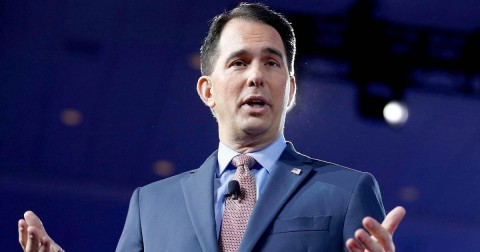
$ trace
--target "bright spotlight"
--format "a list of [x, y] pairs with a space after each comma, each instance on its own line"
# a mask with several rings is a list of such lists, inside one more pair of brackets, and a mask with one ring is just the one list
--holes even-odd
[[409, 114], [407, 106], [403, 103], [396, 101], [391, 101], [384, 107], [383, 111], [383, 115], [385, 120], [388, 124], [392, 126], [397, 127], [403, 126], [408, 119]]

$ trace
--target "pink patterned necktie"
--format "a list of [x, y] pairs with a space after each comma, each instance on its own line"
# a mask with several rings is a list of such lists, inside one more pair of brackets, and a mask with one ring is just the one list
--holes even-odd
[[235, 200], [232, 197], [226, 198], [226, 203], [221, 228], [219, 243], [220, 251], [223, 252], [234, 252], [238, 251], [239, 246], [247, 225], [250, 216], [253, 210], [256, 200], [256, 190], [255, 179], [249, 168], [253, 167], [256, 162], [255, 159], [247, 155], [241, 154], [232, 158], [232, 164], [237, 167], [237, 169], [233, 179], [238, 181], [240, 185], [240, 194], [239, 199]]

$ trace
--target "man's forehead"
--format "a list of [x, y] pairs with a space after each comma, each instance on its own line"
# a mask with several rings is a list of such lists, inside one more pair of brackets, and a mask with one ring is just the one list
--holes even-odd
[[256, 21], [246, 20], [247, 19], [234, 18], [226, 24], [221, 34], [218, 46], [218, 50], [220, 54], [230, 54], [236, 51], [241, 51], [245, 53], [253, 52], [253, 50], [257, 50], [262, 53], [271, 53], [276, 54], [281, 53], [280, 57], [285, 58], [285, 49], [282, 38], [275, 28], [267, 24]]

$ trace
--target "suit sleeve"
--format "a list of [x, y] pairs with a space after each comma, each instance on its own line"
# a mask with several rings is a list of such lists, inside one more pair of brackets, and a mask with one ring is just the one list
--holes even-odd
[[125, 223], [124, 228], [118, 243], [116, 250], [118, 252], [129, 251], [127, 252], [136, 251], [143, 251], [143, 243], [141, 227], [140, 217], [139, 194], [140, 188], [137, 188], [134, 192], [132, 196], [130, 201], [129, 208]]
[[[353, 237], [355, 232], [358, 228], [362, 228], [362, 221], [364, 217], [369, 216], [380, 222], [382, 222], [385, 216], [385, 212], [378, 184], [374, 177], [368, 173], [363, 173], [359, 178], [357, 185], [353, 189], [345, 218], [343, 235], [345, 245], [346, 240]], [[344, 250], [348, 251], [345, 246]]]

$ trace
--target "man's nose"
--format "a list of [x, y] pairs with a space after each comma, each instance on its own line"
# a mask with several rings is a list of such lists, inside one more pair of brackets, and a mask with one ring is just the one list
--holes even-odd
[[248, 86], [257, 86], [255, 87], [263, 86], [264, 84], [264, 75], [262, 67], [260, 64], [252, 64], [250, 70], [249, 72], [248, 70]]

